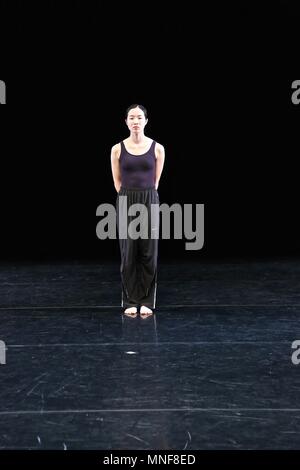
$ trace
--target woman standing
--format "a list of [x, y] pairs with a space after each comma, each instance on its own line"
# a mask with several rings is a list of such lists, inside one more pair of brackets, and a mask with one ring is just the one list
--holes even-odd
[[[117, 192], [117, 222], [121, 255], [122, 307], [126, 307], [125, 314], [136, 318], [139, 305], [142, 318], [152, 314], [156, 301], [158, 240], [159, 232], [159, 198], [157, 190], [164, 164], [165, 155], [164, 147], [144, 134], [144, 130], [148, 121], [145, 107], [138, 104], [132, 104], [126, 111], [126, 123], [130, 132], [129, 137], [112, 147], [111, 154], [111, 162], [114, 185]], [[128, 234], [126, 238], [120, 238], [120, 214], [128, 227], [133, 218], [127, 214], [132, 204], [142, 204], [147, 210], [145, 215], [140, 220], [144, 221], [148, 236], [135, 239]], [[151, 206], [157, 208], [151, 210]]]

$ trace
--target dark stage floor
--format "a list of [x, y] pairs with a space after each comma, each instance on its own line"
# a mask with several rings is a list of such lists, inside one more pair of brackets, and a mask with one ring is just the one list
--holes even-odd
[[5, 364], [0, 365], [0, 449], [300, 449], [300, 366], [292, 363], [292, 341], [300, 339], [300, 289], [300, 260], [274, 260], [204, 261], [197, 263], [172, 262], [159, 265], [156, 314], [152, 317], [131, 319], [121, 315], [119, 263], [90, 264], [86, 263], [2, 264], [1, 273], [0, 339], [6, 343]]

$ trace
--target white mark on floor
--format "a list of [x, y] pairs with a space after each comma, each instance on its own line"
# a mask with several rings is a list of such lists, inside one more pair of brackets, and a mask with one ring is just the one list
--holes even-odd
[[188, 438], [183, 449], [184, 451], [187, 447], [189, 443], [190, 444], [192, 439], [191, 436], [190, 432], [188, 431], [187, 430]]
[[126, 435], [135, 439], [138, 441], [142, 442], [148, 445], [150, 444], [146, 441], [134, 435], [127, 433], [126, 434]]
[[40, 381], [41, 378], [45, 376], [48, 376], [49, 375], [47, 372], [40, 375], [40, 376], [35, 379], [35, 383], [37, 380], [37, 383], [27, 392], [27, 396], [31, 395], [31, 394], [40, 384], [45, 383], [44, 381]]

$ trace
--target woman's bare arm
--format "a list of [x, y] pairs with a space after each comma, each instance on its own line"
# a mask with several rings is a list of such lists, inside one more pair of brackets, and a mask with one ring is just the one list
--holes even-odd
[[114, 184], [114, 186], [117, 192], [119, 192], [121, 185], [121, 180], [120, 165], [119, 161], [120, 151], [120, 144], [117, 144], [112, 147], [111, 152], [111, 163], [112, 173]]
[[156, 170], [155, 185], [155, 189], [158, 189], [159, 181], [163, 170], [165, 158], [165, 152], [164, 147], [160, 144], [157, 143], [156, 146], [155, 150], [156, 156]]

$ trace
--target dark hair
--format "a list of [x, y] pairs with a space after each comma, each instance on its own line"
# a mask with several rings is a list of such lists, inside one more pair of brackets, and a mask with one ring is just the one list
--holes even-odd
[[144, 113], [146, 120], [147, 118], [147, 112], [146, 108], [142, 105], [138, 104], [133, 104], [129, 106], [126, 111], [126, 120], [131, 109], [133, 109], [137, 107], [141, 109]]

